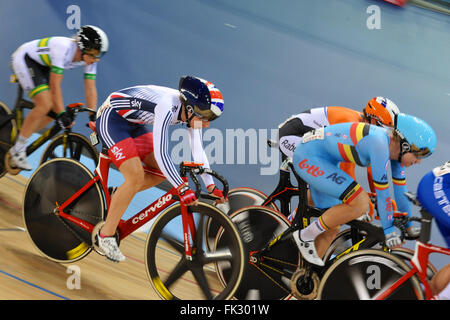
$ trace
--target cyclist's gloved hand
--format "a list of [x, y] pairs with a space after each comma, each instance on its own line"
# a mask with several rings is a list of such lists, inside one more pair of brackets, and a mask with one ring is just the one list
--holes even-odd
[[386, 244], [388, 248], [393, 248], [401, 245], [402, 243], [402, 241], [399, 235], [394, 231], [390, 233], [386, 235], [385, 234], [386, 240]]
[[73, 120], [71, 115], [67, 112], [65, 111], [63, 111], [59, 113], [56, 118], [56, 121], [58, 124], [63, 130], [72, 127], [73, 124]]
[[177, 190], [180, 198], [180, 202], [185, 205], [194, 205], [197, 200], [197, 198], [194, 191], [189, 188], [190, 187], [185, 184], [181, 184], [181, 185], [177, 187]]
[[207, 186], [207, 187], [209, 194], [217, 198], [216, 202], [218, 203], [222, 203], [225, 202], [225, 197], [224, 199], [223, 191], [218, 188], [213, 184], [211, 184]]

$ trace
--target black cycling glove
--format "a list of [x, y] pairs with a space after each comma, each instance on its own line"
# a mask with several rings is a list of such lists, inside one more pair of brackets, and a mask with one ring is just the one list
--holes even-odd
[[73, 120], [71, 116], [68, 112], [64, 111], [63, 111], [59, 113], [56, 118], [56, 121], [63, 130], [71, 127]]

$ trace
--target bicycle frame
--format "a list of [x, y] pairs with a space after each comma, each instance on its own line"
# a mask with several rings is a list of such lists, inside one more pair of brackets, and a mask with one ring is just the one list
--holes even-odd
[[[64, 210], [82, 194], [96, 183], [100, 181], [105, 197], [106, 203], [106, 207], [109, 208], [111, 198], [107, 185], [111, 160], [107, 155], [100, 153], [99, 163], [94, 172], [95, 176], [73, 195], [63, 203], [56, 208], [57, 212], [59, 216], [72, 222], [92, 234], [95, 226], [85, 221], [64, 212]], [[176, 189], [172, 188], [162, 196], [127, 220], [121, 219], [118, 225], [117, 229], [120, 239], [122, 240], [148, 222], [171, 205], [177, 202], [178, 193]], [[193, 240], [195, 236], [195, 225], [192, 213], [187, 206], [181, 204], [182, 221], [183, 229], [183, 235], [185, 247], [185, 253], [188, 260], [192, 256], [191, 247], [189, 240], [189, 234]], [[162, 177], [165, 176], [159, 171], [148, 168], [144, 168], [146, 172]], [[183, 181], [187, 182], [187, 177], [182, 177]]]
[[[11, 143], [15, 142], [16, 136], [21, 129], [23, 124], [24, 119], [23, 112], [24, 109], [31, 109], [34, 107], [34, 103], [30, 101], [23, 98], [23, 91], [22, 87], [18, 84], [18, 92], [17, 97], [14, 108], [11, 112], [11, 114], [0, 123], [0, 127], [3, 127], [6, 123], [12, 119], [16, 120], [16, 130], [11, 131]], [[26, 152], [27, 156], [29, 155], [44, 144], [55, 136], [61, 131], [61, 127], [55, 123], [53, 126], [41, 133], [40, 137], [27, 146]], [[82, 103], [75, 103], [67, 106], [68, 109], [75, 108], [79, 107], [83, 105]], [[56, 113], [53, 111], [51, 111], [46, 115], [54, 119], [56, 118]], [[66, 132], [70, 132], [70, 128], [63, 131]]]
[[405, 274], [387, 289], [375, 298], [378, 300], [384, 300], [405, 282], [413, 276], [417, 274], [421, 283], [424, 287], [425, 291], [425, 298], [428, 300], [432, 298], [431, 289], [427, 277], [427, 270], [428, 258], [431, 253], [439, 253], [443, 254], [450, 255], [450, 249], [445, 248], [417, 241], [415, 248], [415, 253], [413, 257], [410, 261], [412, 268]]

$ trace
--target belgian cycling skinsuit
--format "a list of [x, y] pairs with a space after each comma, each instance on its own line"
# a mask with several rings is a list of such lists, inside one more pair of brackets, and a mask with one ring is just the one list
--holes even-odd
[[[97, 131], [101, 140], [106, 147], [113, 163], [119, 168], [124, 161], [138, 155], [142, 161], [149, 153], [153, 152], [160, 169], [171, 184], [176, 187], [183, 183], [178, 171], [171, 158], [169, 151], [169, 126], [182, 123], [181, 118], [181, 103], [179, 98], [180, 94], [178, 90], [154, 85], [142, 85], [123, 89], [115, 92], [110, 95], [98, 110], [96, 123]], [[209, 168], [209, 162], [203, 149], [201, 129], [188, 128], [189, 139], [193, 160], [204, 164], [204, 168]], [[212, 184], [213, 180], [210, 175], [204, 174], [202, 178], [206, 186]], [[147, 124], [153, 124], [153, 132], [149, 131]]]
[[423, 208], [433, 215], [440, 231], [449, 248], [450, 248], [450, 170], [446, 168], [437, 167], [424, 176], [419, 183], [417, 191], [417, 197]]
[[[302, 136], [307, 132], [318, 128], [340, 123], [358, 122], [363, 120], [362, 113], [348, 108], [336, 106], [326, 107], [314, 108], [292, 116], [279, 126], [279, 142], [280, 150], [287, 156], [292, 157], [296, 147], [302, 139]], [[404, 167], [396, 160], [391, 160], [391, 171], [394, 193], [394, 197], [397, 205], [397, 209], [402, 212], [408, 212], [408, 216], [411, 216], [411, 205], [404, 193], [407, 191], [405, 172]], [[349, 175], [355, 180], [355, 162], [340, 162], [339, 168]], [[369, 167], [368, 172], [369, 185], [372, 192], [377, 192], [372, 181], [373, 178]], [[412, 224], [409, 222], [408, 227]]]
[[85, 61], [72, 62], [78, 47], [74, 39], [65, 37], [48, 37], [31, 41], [23, 44], [13, 53], [12, 58], [11, 65], [22, 87], [28, 94], [30, 98], [41, 92], [49, 89], [49, 73], [51, 72], [59, 74], [63, 74], [64, 70], [76, 67], [84, 66], [84, 78], [96, 80], [97, 62], [86, 66]]
[[363, 123], [341, 123], [322, 128], [316, 129], [305, 134], [295, 150], [293, 160], [295, 170], [309, 185], [314, 203], [318, 208], [325, 209], [336, 205], [342, 202], [347, 203], [351, 202], [363, 189], [352, 177], [339, 168], [339, 162], [351, 162], [363, 167], [372, 166], [373, 182], [376, 190], [378, 211], [383, 228], [386, 235], [394, 231], [393, 222], [393, 210], [390, 197], [387, 170], [390, 158], [389, 145], [389, 135], [386, 129]]

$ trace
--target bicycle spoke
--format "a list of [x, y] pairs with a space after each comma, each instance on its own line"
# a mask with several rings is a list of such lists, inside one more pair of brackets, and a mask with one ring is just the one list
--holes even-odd
[[172, 248], [183, 255], [184, 255], [184, 243], [178, 240], [173, 237], [168, 235], [169, 234], [162, 233], [161, 236], [161, 238], [167, 242]]
[[203, 266], [197, 267], [199, 266], [196, 266], [191, 269], [191, 271], [193, 274], [203, 293], [207, 299], [212, 299], [213, 297], [206, 277], [203, 268]]
[[187, 261], [183, 256], [169, 275], [164, 284], [167, 288], [168, 288], [184, 275], [188, 269]]
[[234, 258], [231, 252], [228, 248], [224, 248], [222, 249], [217, 250], [214, 252], [205, 252], [203, 258], [203, 260], [205, 264], [213, 262], [230, 261]]
[[196, 246], [198, 251], [201, 252], [203, 251], [203, 235], [204, 223], [204, 219], [205, 219], [203, 215], [199, 215], [198, 223], [196, 228], [195, 237], [195, 246]]

